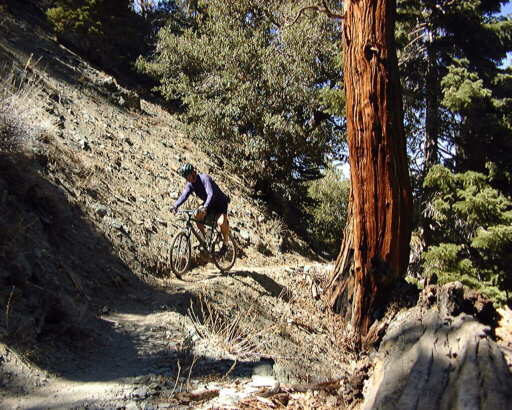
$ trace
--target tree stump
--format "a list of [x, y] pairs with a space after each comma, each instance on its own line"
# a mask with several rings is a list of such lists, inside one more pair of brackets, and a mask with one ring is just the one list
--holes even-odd
[[463, 301], [461, 295], [462, 287], [460, 283], [446, 285], [440, 289], [434, 285], [424, 290], [419, 303], [415, 308], [399, 313], [390, 324], [383, 339], [375, 361], [376, 365], [367, 385], [362, 410], [374, 409], [388, 410], [405, 409], [512, 409], [512, 376], [500, 348], [489, 335], [492, 331], [491, 327], [482, 324], [473, 315], [461, 313]]

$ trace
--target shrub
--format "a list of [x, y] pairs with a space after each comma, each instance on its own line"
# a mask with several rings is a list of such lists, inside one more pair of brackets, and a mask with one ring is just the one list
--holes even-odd
[[9, 68], [5, 66], [0, 71], [0, 153], [16, 152], [21, 151], [43, 131], [45, 127], [45, 123], [41, 120], [41, 116], [43, 109], [40, 103], [36, 103], [34, 96], [38, 94], [41, 85], [34, 75], [30, 75], [27, 71], [23, 71], [14, 67]]
[[248, 181], [256, 192], [260, 191], [269, 196], [275, 192], [300, 199], [300, 186], [296, 182], [306, 181], [318, 176], [318, 168], [324, 166], [326, 157], [339, 149], [344, 131], [340, 117], [344, 99], [340, 87], [341, 79], [339, 28], [337, 23], [321, 14], [298, 20], [292, 29], [287, 29], [283, 15], [295, 15], [292, 5], [263, 1], [209, 1], [198, 2], [187, 1], [183, 3], [186, 22], [181, 22], [181, 30], [175, 25], [170, 24], [159, 31], [156, 51], [150, 59], [140, 58], [136, 65], [139, 70], [154, 77], [161, 85], [158, 89], [167, 100], [180, 100], [184, 108], [180, 114], [182, 131], [201, 145], [211, 155], [233, 158], [230, 167]]
[[453, 175], [446, 167], [435, 165], [430, 171], [423, 186], [436, 190], [432, 202], [427, 209], [435, 225], [433, 229], [433, 244], [423, 255], [425, 271], [429, 274], [436, 274], [441, 284], [457, 279], [470, 288], [479, 289], [488, 296], [501, 303], [508, 299], [508, 293], [512, 288], [512, 256], [509, 250], [512, 249], [512, 202], [499, 191], [491, 187], [491, 178], [483, 174], [470, 171]]
[[348, 206], [350, 191], [350, 180], [343, 177], [342, 172], [338, 169], [333, 167], [327, 169], [323, 178], [310, 182], [308, 190], [309, 195], [314, 201], [314, 205], [308, 208], [309, 212], [312, 216], [312, 222], [310, 226], [310, 230], [315, 246], [319, 250], [324, 250], [334, 256], [338, 254], [343, 236], [343, 230], [347, 222]]

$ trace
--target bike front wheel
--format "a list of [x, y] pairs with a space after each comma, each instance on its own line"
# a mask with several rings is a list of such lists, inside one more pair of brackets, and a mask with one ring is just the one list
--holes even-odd
[[185, 232], [180, 232], [175, 235], [172, 243], [169, 254], [169, 260], [172, 270], [177, 277], [180, 278], [186, 273], [190, 266], [191, 258], [191, 248], [190, 239]]
[[236, 243], [232, 235], [229, 233], [228, 239], [228, 243], [226, 247], [225, 252], [222, 250], [223, 242], [222, 236], [220, 232], [217, 232], [217, 237], [214, 243], [212, 255], [215, 266], [223, 272], [229, 271], [233, 266], [236, 260], [237, 256], [237, 248]]

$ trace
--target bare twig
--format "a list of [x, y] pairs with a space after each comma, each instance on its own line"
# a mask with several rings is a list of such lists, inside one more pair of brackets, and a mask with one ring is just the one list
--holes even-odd
[[304, 7], [300, 10], [295, 18], [287, 27], [293, 26], [304, 13], [308, 10], [312, 10], [320, 12], [326, 14], [327, 18], [338, 19], [342, 19], [344, 18], [344, 14], [340, 14], [335, 12], [332, 12], [327, 5], [325, 0], [321, 0], [321, 5], [312, 5]]
[[230, 373], [231, 373], [238, 363], [238, 358], [235, 358], [233, 365], [232, 365], [228, 371], [223, 377], [222, 379], [225, 380], [227, 379]]
[[187, 380], [187, 388], [190, 388], [190, 379], [192, 374], [192, 370], [194, 366], [198, 359], [195, 355], [193, 358], [192, 364], [190, 365]]
[[6, 325], [8, 332], [9, 330], [9, 316], [11, 304], [11, 302], [15, 287], [13, 286], [9, 296], [6, 308]]
[[180, 376], [181, 371], [181, 367], [179, 359], [178, 359], [177, 363], [178, 369], [178, 373], [176, 377], [175, 383], [173, 389], [170, 394], [169, 397], [172, 397], [175, 391], [178, 384], [178, 383]]

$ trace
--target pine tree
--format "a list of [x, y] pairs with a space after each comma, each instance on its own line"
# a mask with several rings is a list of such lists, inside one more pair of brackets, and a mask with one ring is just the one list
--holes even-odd
[[498, 190], [491, 187], [494, 169], [489, 169], [485, 174], [472, 171], [455, 174], [441, 165], [434, 165], [425, 179], [425, 186], [434, 192], [434, 199], [427, 210], [431, 216], [434, 230], [432, 245], [423, 255], [426, 270], [429, 275], [437, 275], [440, 284], [456, 280], [471, 288], [480, 289], [483, 293], [501, 303], [505, 303], [512, 288], [512, 255], [509, 250], [512, 249], [512, 202]]
[[[475, 169], [482, 172], [489, 161], [495, 162], [498, 149], [481, 151], [470, 148], [488, 145], [488, 139], [496, 140], [489, 131], [490, 121], [499, 128], [504, 122], [505, 105], [509, 102], [504, 98], [502, 76], [508, 73], [500, 65], [512, 48], [512, 22], [506, 18], [498, 15], [501, 4], [509, 1], [487, 0], [444, 1], [429, 2], [410, 0], [399, 1], [400, 30], [399, 37], [403, 46], [400, 56], [409, 130], [411, 137], [424, 139], [423, 149], [419, 162], [423, 168], [423, 178], [433, 164], [443, 162], [460, 170]], [[477, 152], [477, 156], [470, 153]]]
[[[399, 2], [400, 21], [398, 34], [402, 47], [400, 57], [406, 114], [406, 123], [415, 174], [415, 185], [420, 203], [421, 223], [426, 246], [430, 246], [432, 239], [432, 221], [424, 210], [433, 200], [433, 192], [427, 187], [422, 187], [422, 182], [431, 167], [436, 164], [442, 163], [454, 170], [462, 172], [469, 170], [484, 172], [488, 163], [494, 163], [502, 171], [510, 169], [512, 157], [510, 79], [510, 72], [501, 67], [501, 63], [512, 48], [512, 25], [510, 20], [497, 14], [506, 1], [490, 0], [441, 1], [431, 2], [404, 0]], [[500, 187], [512, 193], [512, 182], [502, 178]], [[500, 182], [496, 177], [493, 183]]]

